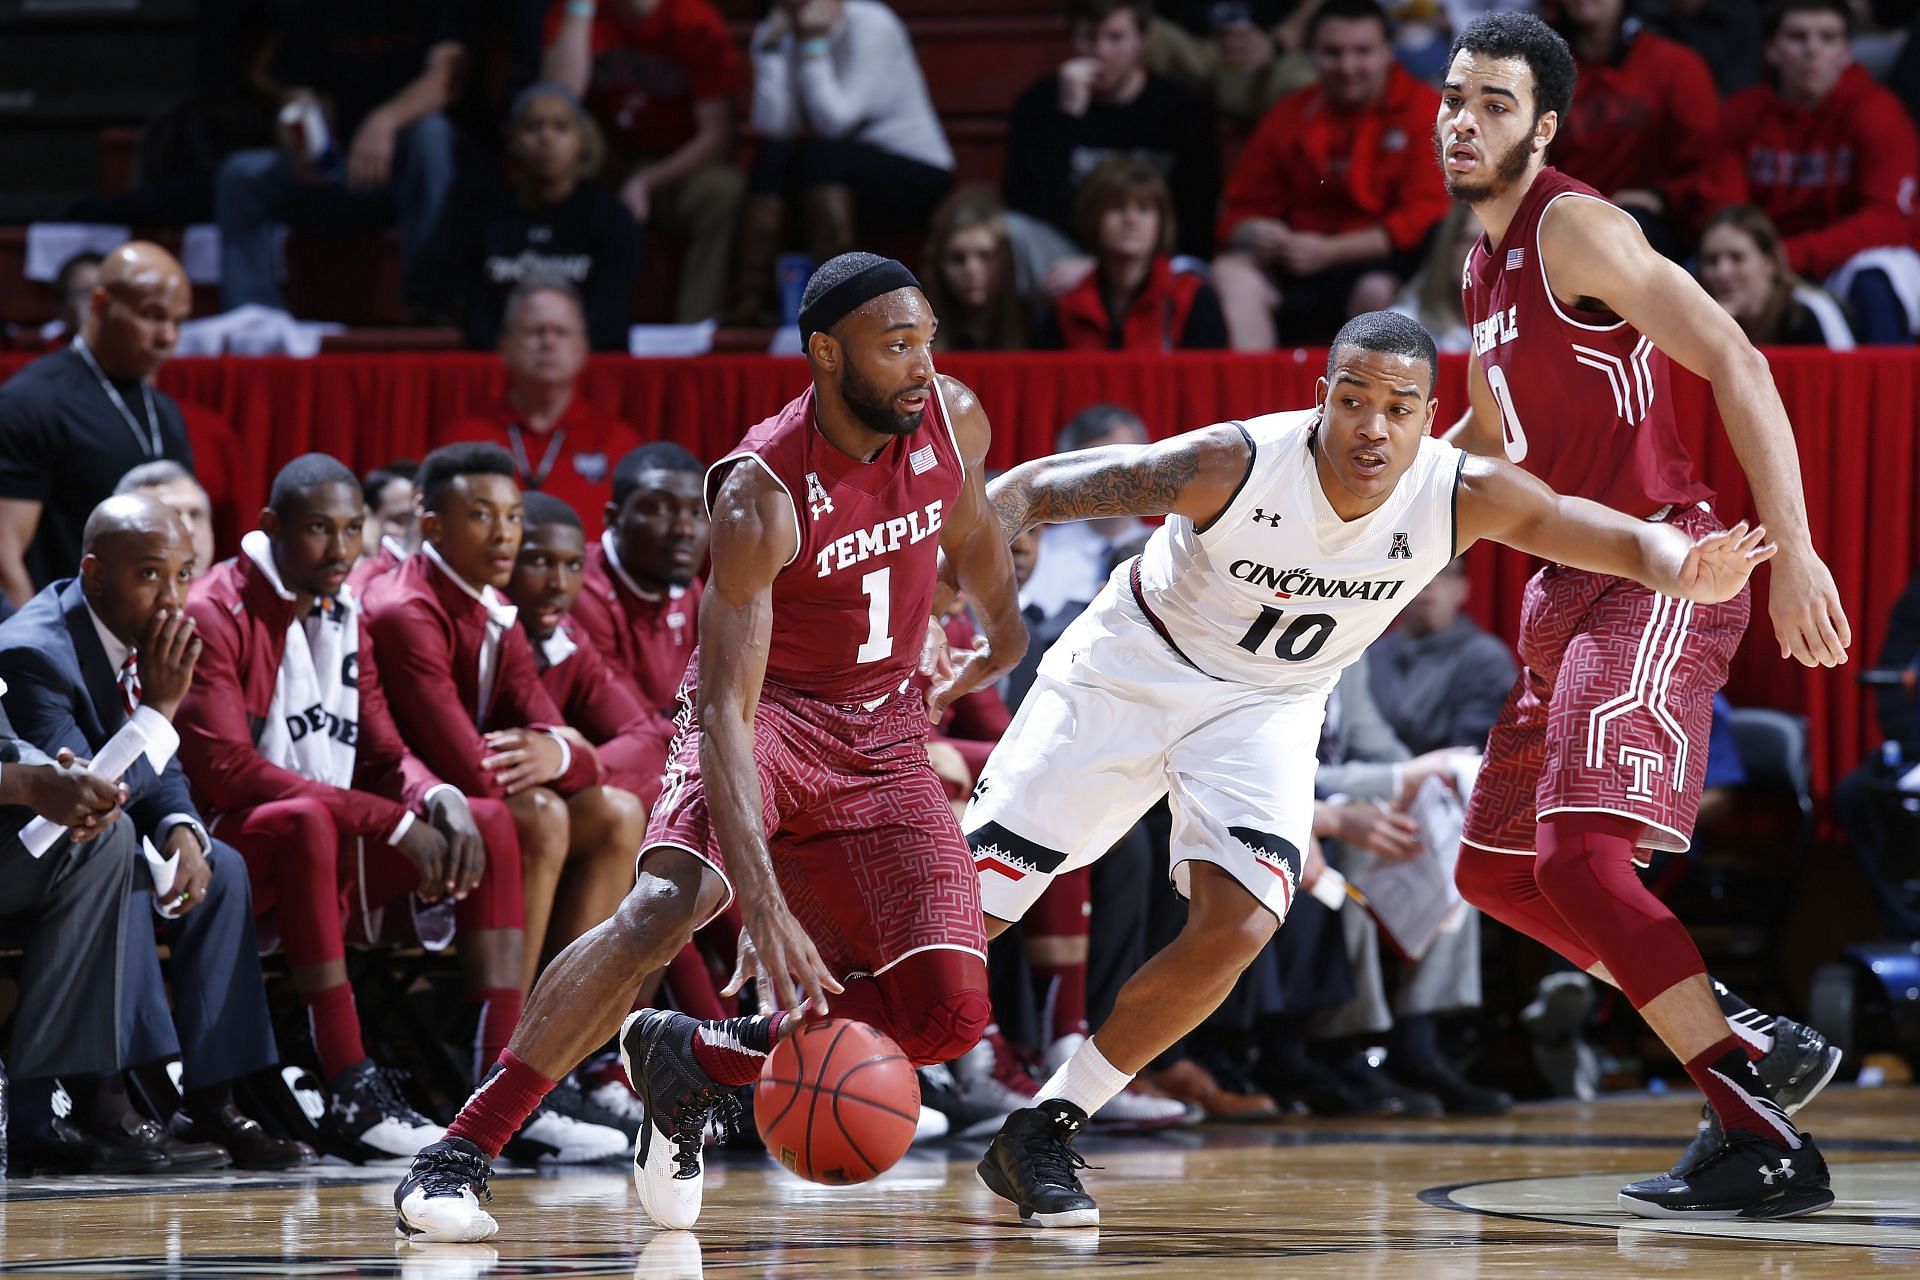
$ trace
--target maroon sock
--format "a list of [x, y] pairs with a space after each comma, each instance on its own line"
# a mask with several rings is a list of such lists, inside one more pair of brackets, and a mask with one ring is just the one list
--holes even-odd
[[351, 985], [341, 984], [301, 996], [308, 1012], [311, 1034], [320, 1059], [324, 1078], [330, 1082], [338, 1078], [343, 1071], [367, 1058]]
[[1738, 1038], [1730, 1034], [1685, 1063], [1688, 1074], [1702, 1090], [1727, 1132], [1747, 1132], [1795, 1150], [1801, 1145], [1797, 1130], [1782, 1108], [1770, 1100], [1754, 1066]]
[[1043, 1007], [1046, 1017], [1048, 1041], [1054, 1043], [1069, 1035], [1086, 1035], [1089, 1030], [1087, 1014], [1087, 964], [1079, 963], [1056, 967], [1035, 965], [1035, 973], [1045, 992]]
[[664, 981], [676, 1007], [681, 1011], [704, 1021], [723, 1021], [731, 1014], [725, 1002], [719, 995], [705, 958], [690, 940], [668, 964]]
[[502, 1069], [484, 1082], [468, 1100], [447, 1130], [448, 1136], [466, 1139], [482, 1150], [490, 1159], [497, 1158], [504, 1145], [520, 1128], [556, 1083], [527, 1065], [510, 1051], [502, 1049], [499, 1058]]
[[716, 1083], [731, 1088], [751, 1084], [758, 1080], [763, 1066], [782, 1028], [787, 1013], [782, 1012], [769, 1015], [733, 1018], [705, 1023], [695, 1031], [692, 1042], [692, 1055], [697, 1065]]
[[474, 1064], [475, 1078], [481, 1077], [503, 1054], [521, 1015], [524, 998], [518, 988], [485, 988], [477, 992], [481, 1002], [476, 1032], [476, 1060]]

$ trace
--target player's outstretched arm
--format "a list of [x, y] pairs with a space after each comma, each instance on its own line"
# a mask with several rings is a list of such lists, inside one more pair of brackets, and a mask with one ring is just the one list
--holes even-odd
[[1048, 456], [1010, 469], [988, 486], [987, 495], [997, 513], [1002, 534], [1007, 543], [1033, 526], [1115, 516], [1149, 517], [1180, 513], [1204, 525], [1222, 512], [1246, 478], [1252, 461], [1251, 447], [1241, 427], [1226, 422], [1143, 446], [1117, 445]]
[[1541, 226], [1541, 253], [1552, 287], [1562, 298], [1596, 300], [1623, 318], [1678, 363], [1711, 382], [1718, 410], [1749, 482], [1759, 514], [1778, 541], [1780, 552], [1772, 577], [1769, 608], [1782, 653], [1812, 667], [1844, 664], [1852, 633], [1831, 574], [1813, 548], [1807, 522], [1801, 476], [1792, 429], [1765, 359], [1749, 342], [1736, 322], [1679, 266], [1651, 249], [1633, 219], [1595, 200], [1571, 199], [1558, 201]]
[[1559, 494], [1526, 472], [1497, 459], [1469, 458], [1464, 465], [1457, 496], [1459, 551], [1483, 537], [1558, 563], [1608, 575], [1632, 578], [1660, 593], [1701, 603], [1717, 603], [1736, 596], [1755, 568], [1773, 556], [1777, 546], [1766, 541], [1766, 528], [1745, 524], [1695, 540], [1666, 523], [1635, 519], [1600, 504]]
[[928, 697], [929, 716], [936, 724], [949, 706], [961, 696], [990, 684], [1017, 665], [1027, 648], [1027, 631], [1020, 616], [1009, 548], [987, 497], [984, 479], [987, 453], [991, 442], [991, 426], [977, 397], [959, 380], [942, 375], [940, 391], [967, 471], [962, 490], [941, 529], [942, 575], [966, 595], [980, 629], [981, 643], [968, 653], [956, 655], [950, 665], [937, 670]]
[[784, 900], [773, 871], [762, 821], [762, 794], [754, 756], [754, 720], [772, 642], [773, 580], [797, 552], [795, 512], [785, 490], [762, 465], [742, 460], [722, 477], [713, 505], [711, 579], [699, 611], [698, 713], [701, 733], [700, 764], [715, 829], [762, 972], [780, 1008], [795, 1008], [800, 996], [812, 999], [817, 1013], [826, 1012], [826, 993], [841, 990]]

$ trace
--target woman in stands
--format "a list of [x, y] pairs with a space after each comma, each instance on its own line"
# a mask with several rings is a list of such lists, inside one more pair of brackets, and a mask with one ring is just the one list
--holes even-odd
[[1700, 241], [1697, 273], [1704, 288], [1736, 320], [1754, 345], [1823, 345], [1834, 350], [1852, 350], [1856, 337], [1842, 304], [1823, 289], [1801, 279], [1791, 269], [1777, 229], [1765, 213], [1748, 205], [1725, 210], [1709, 222]]
[[591, 347], [625, 352], [642, 232], [615, 193], [593, 181], [604, 149], [598, 131], [572, 94], [554, 84], [537, 84], [523, 91], [512, 104], [505, 135], [510, 178], [472, 208], [450, 210], [450, 218], [459, 219], [462, 326], [469, 347], [490, 349], [499, 343], [504, 306], [514, 286], [528, 280], [563, 281], [580, 294]]
[[1203, 274], [1177, 265], [1171, 255], [1175, 232], [1171, 195], [1165, 181], [1151, 165], [1127, 156], [1104, 161], [1083, 183], [1076, 199], [1076, 228], [1081, 242], [1093, 248], [1097, 266], [1088, 276], [1059, 299], [1036, 345], [1074, 350], [1164, 351], [1187, 348], [1220, 349], [1228, 345], [1225, 323], [1217, 296]]
[[1016, 291], [1012, 249], [1001, 207], [990, 192], [973, 187], [957, 192], [936, 211], [924, 252], [923, 289], [941, 324], [935, 343], [940, 350], [1016, 350], [1028, 347], [1027, 306]]
[[1434, 337], [1437, 349], [1444, 354], [1463, 354], [1470, 348], [1471, 336], [1465, 318], [1461, 285], [1464, 262], [1481, 229], [1469, 205], [1457, 202], [1432, 235], [1429, 249], [1417, 273], [1405, 284], [1390, 310], [1417, 320]]

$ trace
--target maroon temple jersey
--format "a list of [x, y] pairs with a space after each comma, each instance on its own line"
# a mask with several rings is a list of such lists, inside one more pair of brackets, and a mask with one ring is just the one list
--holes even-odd
[[792, 500], [798, 549], [772, 584], [774, 626], [765, 679], [799, 694], [833, 704], [872, 704], [902, 690], [917, 671], [935, 591], [940, 530], [964, 482], [964, 466], [936, 379], [920, 426], [912, 434], [891, 440], [870, 463], [843, 454], [818, 430], [811, 388], [758, 426], [708, 472], [707, 497], [710, 506], [722, 474], [733, 466], [756, 465], [771, 474]]
[[1552, 295], [1539, 250], [1539, 226], [1553, 204], [1563, 199], [1600, 198], [1594, 190], [1548, 166], [1537, 176], [1498, 247], [1482, 235], [1469, 253], [1463, 272], [1464, 307], [1476, 354], [1499, 409], [1506, 456], [1562, 494], [1588, 498], [1637, 518], [1710, 499], [1713, 492], [1695, 478], [1693, 463], [1679, 437], [1667, 356], [1617, 315], [1568, 307]]

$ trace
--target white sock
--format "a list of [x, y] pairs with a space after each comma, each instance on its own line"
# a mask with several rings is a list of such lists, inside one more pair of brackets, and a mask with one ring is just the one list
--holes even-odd
[[1038, 1091], [1036, 1102], [1060, 1099], [1070, 1102], [1091, 1117], [1131, 1082], [1134, 1076], [1120, 1071], [1104, 1058], [1093, 1039], [1089, 1037]]

